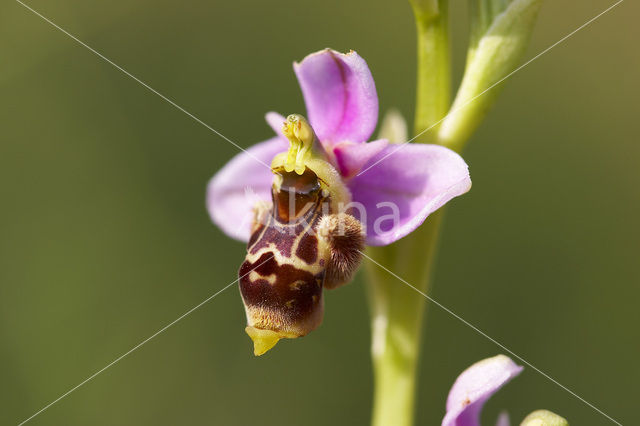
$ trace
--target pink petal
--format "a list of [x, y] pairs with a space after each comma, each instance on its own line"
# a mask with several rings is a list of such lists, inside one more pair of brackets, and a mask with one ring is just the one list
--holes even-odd
[[273, 178], [270, 168], [262, 164], [258, 160], [270, 165], [274, 155], [287, 150], [289, 144], [284, 138], [275, 137], [251, 147], [247, 151], [238, 154], [213, 176], [208, 185], [206, 202], [209, 213], [214, 223], [219, 226], [226, 235], [242, 241], [248, 241], [253, 214], [252, 209], [256, 202], [260, 200], [271, 201], [270, 190]]
[[447, 401], [447, 411], [441, 426], [480, 426], [480, 414], [485, 403], [493, 394], [521, 372], [523, 368], [515, 364], [508, 356], [499, 355], [477, 362], [467, 369], [458, 377], [450, 391]]
[[373, 157], [381, 152], [389, 143], [388, 141], [383, 139], [366, 143], [348, 142], [341, 142], [333, 146], [333, 152], [338, 170], [344, 178], [349, 178], [354, 176], [363, 169], [363, 168]]
[[395, 145], [391, 144], [385, 147], [367, 162], [360, 173], [347, 182], [352, 194], [353, 201], [364, 206], [366, 214], [367, 245], [387, 245], [405, 236], [422, 224], [427, 217], [451, 199], [468, 191], [471, 185], [467, 164], [458, 154], [442, 146], [418, 144]]
[[294, 63], [294, 69], [303, 93], [310, 123], [321, 141], [327, 145], [343, 141], [362, 142], [368, 140], [376, 127], [378, 114], [378, 100], [374, 81], [366, 62], [356, 53], [352, 51], [344, 55], [334, 50], [326, 49], [307, 56], [299, 63]]
[[284, 122], [286, 121], [286, 118], [280, 114], [276, 112], [271, 111], [265, 115], [265, 119], [268, 124], [273, 130], [276, 134], [284, 138], [285, 137], [282, 131]]

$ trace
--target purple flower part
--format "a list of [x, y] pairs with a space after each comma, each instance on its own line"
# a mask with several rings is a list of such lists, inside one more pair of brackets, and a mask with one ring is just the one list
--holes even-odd
[[359, 142], [367, 141], [375, 129], [378, 116], [378, 99], [374, 81], [366, 62], [354, 51], [345, 54], [329, 49], [324, 50], [308, 55], [299, 63], [294, 63], [294, 70], [302, 90], [307, 110], [308, 118], [319, 139], [325, 146], [344, 141]]
[[258, 200], [270, 201], [273, 175], [270, 169], [256, 160], [260, 160], [269, 165], [275, 155], [288, 149], [288, 142], [282, 137], [275, 137], [257, 144], [248, 149], [249, 154], [245, 152], [239, 153], [226, 164], [210, 181], [208, 185], [206, 202], [208, 211], [214, 223], [219, 226], [226, 235], [245, 242], [249, 240], [252, 222], [254, 205]]
[[[354, 202], [359, 203], [354, 212], [367, 226], [367, 243], [371, 245], [387, 245], [403, 237], [421, 225], [428, 216], [451, 199], [468, 191], [471, 185], [467, 166], [459, 155], [441, 146], [415, 144], [403, 145], [390, 145], [386, 139], [365, 143], [375, 128], [378, 114], [378, 101], [373, 79], [365, 61], [354, 52], [343, 54], [326, 49], [310, 55], [294, 65], [305, 99], [311, 124], [330, 161], [339, 172], [350, 191]], [[228, 236], [244, 241], [248, 241], [253, 205], [258, 200], [269, 201], [273, 176], [268, 168], [256, 161], [255, 156], [268, 165], [276, 154], [287, 151], [289, 144], [281, 131], [285, 117], [272, 111], [266, 115], [267, 122], [278, 136], [248, 149], [251, 154], [240, 153], [213, 177], [208, 186], [207, 206], [213, 220]]]
[[[401, 147], [391, 144], [386, 146], [364, 164], [361, 173], [347, 181], [354, 202], [362, 203], [366, 209], [367, 244], [377, 246], [389, 244], [409, 234], [424, 222], [427, 216], [455, 197], [467, 192], [471, 186], [468, 168], [463, 159], [453, 151], [437, 145], [409, 144]], [[361, 155], [358, 149], [343, 152], [344, 157]], [[357, 160], [353, 159], [345, 162], [351, 164]]]
[[[276, 112], [270, 111], [265, 115], [265, 119], [268, 124], [277, 135], [283, 138], [283, 140], [288, 144], [289, 143], [282, 131], [283, 127], [283, 123], [287, 120], [284, 116]], [[271, 163], [266, 163], [269, 164]]]
[[387, 140], [379, 140], [366, 143], [342, 142], [333, 146], [333, 153], [338, 170], [342, 176], [346, 179], [356, 176], [370, 161], [375, 156], [385, 149], [389, 143]]
[[441, 426], [480, 426], [480, 414], [485, 403], [492, 395], [522, 371], [523, 367], [517, 365], [508, 357], [503, 354], [477, 362], [467, 369], [458, 377], [449, 393], [446, 406], [447, 411]]

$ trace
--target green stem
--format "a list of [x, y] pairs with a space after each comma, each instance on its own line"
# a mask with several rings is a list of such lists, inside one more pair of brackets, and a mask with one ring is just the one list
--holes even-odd
[[[419, 358], [420, 340], [426, 301], [424, 297], [373, 262], [369, 261], [366, 268], [369, 278], [369, 290], [372, 320], [372, 352], [375, 383], [373, 419], [372, 426], [411, 426], [413, 422], [415, 399], [416, 375]], [[427, 294], [431, 268], [436, 250], [437, 242], [443, 211], [438, 211], [430, 216], [423, 226], [399, 242], [388, 247], [369, 247], [366, 254], [383, 266]]]
[[[464, 77], [452, 108], [447, 116], [450, 102], [450, 49], [448, 31], [448, 0], [411, 0], [417, 24], [418, 69], [417, 74], [417, 98], [415, 122], [416, 142], [438, 143], [460, 152], [497, 96], [497, 89], [492, 89], [512, 73], [525, 50], [542, 0], [498, 1], [470, 2], [481, 9], [471, 7], [472, 24], [470, 49]], [[426, 299], [401, 281], [403, 280], [423, 293], [428, 294], [429, 280], [444, 212], [440, 210], [429, 217], [424, 224], [410, 235], [389, 246], [369, 248], [368, 255], [376, 262], [368, 262], [367, 268], [372, 330], [372, 352], [375, 388], [374, 393], [373, 426], [413, 426], [416, 380], [419, 358], [420, 340]], [[389, 272], [399, 275], [400, 280]]]
[[[379, 266], [369, 260], [367, 267], [372, 324], [372, 352], [374, 376], [373, 426], [412, 426], [414, 417], [416, 377], [426, 299]], [[435, 142], [437, 133], [435, 124], [446, 115], [450, 101], [450, 49], [448, 31], [448, 0], [412, 0], [417, 25], [418, 47], [417, 98], [415, 128], [418, 142]], [[436, 250], [438, 236], [443, 215], [442, 210], [431, 215], [423, 225], [407, 237], [389, 246], [367, 248], [367, 255], [420, 290], [427, 293], [431, 268]]]
[[450, 61], [450, 49], [448, 25], [448, 5], [447, 1], [440, 0], [431, 7], [421, 7], [417, 0], [413, 2], [417, 31], [417, 97], [416, 101], [415, 126], [418, 142], [435, 143], [440, 120], [444, 119], [450, 104], [450, 88], [451, 84]]

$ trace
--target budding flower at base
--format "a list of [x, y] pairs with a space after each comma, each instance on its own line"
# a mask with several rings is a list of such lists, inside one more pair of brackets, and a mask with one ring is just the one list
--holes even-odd
[[[508, 357], [504, 355], [499, 355], [479, 361], [469, 367], [458, 376], [449, 393], [446, 404], [446, 413], [442, 422], [442, 426], [481, 426], [480, 420], [484, 405], [493, 395], [510, 381], [522, 372], [523, 367], [517, 365]], [[524, 419], [520, 426], [568, 426], [568, 422], [563, 418], [547, 410], [537, 410]], [[496, 426], [510, 426], [509, 415], [504, 411], [499, 417]]]

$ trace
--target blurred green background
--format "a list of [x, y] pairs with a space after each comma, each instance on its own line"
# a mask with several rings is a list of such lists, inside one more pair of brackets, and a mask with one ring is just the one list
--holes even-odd
[[[14, 1], [0, 5], [0, 204], [0, 424], [17, 424], [234, 279], [245, 249], [211, 224], [203, 204], [206, 181], [238, 150]], [[638, 110], [640, 59], [637, 49], [639, 5], [628, 0], [512, 77], [464, 156], [472, 169], [473, 191], [450, 204], [431, 296], [624, 424], [638, 424], [640, 253], [640, 156]], [[415, 43], [412, 16], [408, 2], [397, 0], [342, 1], [220, 2], [31, 0], [29, 5], [245, 148], [272, 135], [262, 118], [265, 111], [305, 112], [290, 63], [324, 47], [357, 50], [368, 62], [375, 77], [383, 111], [396, 106], [410, 118], [414, 107]], [[365, 284], [361, 273], [353, 284], [327, 295], [324, 326], [303, 340], [283, 343], [263, 358], [254, 358], [244, 328], [244, 313], [237, 289], [231, 288], [31, 421], [35, 425], [162, 425], [185, 424], [246, 425], [367, 425], [370, 415], [372, 386]], [[456, 376], [472, 362], [504, 351], [433, 305], [428, 308], [416, 419], [419, 425], [438, 425], [442, 417], [447, 393]], [[544, 407], [566, 416], [573, 425], [606, 425], [612, 423], [529, 367], [490, 401], [483, 416], [487, 426], [506, 408], [516, 424], [531, 410]], [[609, 6], [612, 0], [545, 2], [528, 54], [530, 58]], [[459, 80], [464, 64], [466, 13], [463, 2], [453, 1], [454, 72]]]

